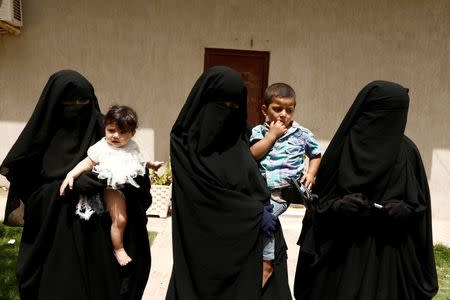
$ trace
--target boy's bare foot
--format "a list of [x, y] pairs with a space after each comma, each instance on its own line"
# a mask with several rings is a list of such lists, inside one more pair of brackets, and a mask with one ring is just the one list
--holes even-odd
[[132, 261], [133, 260], [129, 257], [124, 248], [121, 248], [113, 251], [114, 255], [116, 258], [120, 266], [124, 266], [128, 264], [128, 263]]

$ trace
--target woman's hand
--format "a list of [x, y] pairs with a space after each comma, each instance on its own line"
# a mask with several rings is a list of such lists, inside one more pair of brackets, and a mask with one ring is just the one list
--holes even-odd
[[275, 207], [271, 204], [269, 204], [264, 206], [263, 212], [263, 216], [261, 226], [262, 231], [268, 236], [273, 236], [273, 232], [275, 231], [276, 225], [276, 218], [272, 213], [273, 207]]
[[341, 215], [348, 216], [364, 215], [369, 211], [370, 207], [368, 200], [363, 194], [359, 193], [355, 193], [346, 195], [340, 199], [336, 200], [332, 205], [333, 210]]
[[397, 200], [396, 201], [390, 202], [385, 205], [384, 208], [387, 213], [392, 219], [397, 220], [404, 220], [408, 218], [412, 213], [411, 209], [405, 204], [401, 201]]

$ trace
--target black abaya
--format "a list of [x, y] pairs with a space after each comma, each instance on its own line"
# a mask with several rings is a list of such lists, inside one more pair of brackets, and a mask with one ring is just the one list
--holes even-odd
[[[404, 135], [409, 103], [408, 90], [397, 84], [383, 81], [376, 81], [367, 85], [359, 94], [332, 140], [322, 160], [314, 192], [320, 196], [313, 210], [307, 211], [299, 241], [300, 249], [295, 281], [294, 292], [297, 299], [362, 299], [405, 300], [430, 299], [436, 294], [438, 287], [433, 251], [430, 198], [426, 176], [418, 149], [411, 140]], [[374, 208], [374, 203], [382, 205], [382, 209]]]
[[[277, 257], [274, 263], [274, 274], [262, 293], [261, 289], [262, 267], [262, 251], [261, 226], [263, 206], [269, 199], [270, 195], [264, 180], [259, 173], [257, 165], [250, 153], [247, 135], [246, 122], [247, 93], [245, 84], [238, 73], [228, 67], [214, 67], [207, 70], [196, 82], [171, 131], [171, 159], [173, 175], [173, 214], [172, 219], [174, 264], [166, 299], [275, 299], [291, 299], [288, 285], [286, 259], [286, 248], [281, 228], [276, 233]], [[227, 105], [223, 103], [232, 101], [233, 105]]]
[[[110, 219], [108, 214], [94, 215], [86, 222], [75, 215], [75, 207], [80, 195], [102, 194], [105, 187], [93, 173], [84, 173], [74, 182], [74, 189], [63, 198], [59, 196], [59, 188], [66, 175], [86, 154], [88, 148], [103, 136], [102, 116], [91, 84], [79, 73], [68, 69], [52, 74], [29, 121], [16, 142], [1, 165], [1, 174], [6, 176], [10, 182], [5, 223], [11, 223], [10, 213], [19, 210], [19, 203], [23, 202], [25, 206], [24, 225], [16, 270], [21, 299], [141, 299], [150, 270], [150, 252], [146, 228], [147, 219], [145, 213], [151, 202], [149, 177], [137, 177], [140, 189], [126, 186], [123, 191], [127, 200], [128, 221], [124, 239], [125, 246], [134, 263], [125, 269], [121, 269], [113, 256], [110, 235]], [[88, 104], [63, 105], [64, 100], [89, 100]]]

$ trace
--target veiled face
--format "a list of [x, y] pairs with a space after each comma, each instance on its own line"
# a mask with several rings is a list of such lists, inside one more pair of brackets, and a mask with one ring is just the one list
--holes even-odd
[[220, 152], [224, 151], [236, 143], [237, 139], [242, 135], [246, 127], [246, 98], [247, 94], [245, 84], [240, 75], [232, 69], [212, 69], [212, 74], [204, 80], [209, 83], [199, 97], [198, 101], [201, 105], [198, 113], [195, 118], [194, 127], [198, 137], [198, 150], [203, 153], [213, 152], [217, 151]]
[[59, 178], [63, 176], [75, 166], [85, 155], [88, 148], [93, 142], [101, 137], [101, 133], [102, 127], [99, 122], [101, 118], [97, 101], [92, 85], [84, 76], [73, 70], [62, 70], [52, 75], [49, 80], [41, 96], [42, 102], [42, 106], [37, 111], [36, 117], [39, 121], [42, 115], [47, 116], [39, 126], [43, 128], [47, 134], [41, 142], [41, 146], [43, 150], [41, 168], [40, 173], [43, 178]]
[[65, 99], [67, 100], [63, 100], [63, 105], [85, 105], [90, 103], [90, 99]]
[[224, 100], [220, 100], [216, 103], [220, 106], [228, 108], [233, 108], [237, 109], [241, 106], [240, 105], [237, 101]]

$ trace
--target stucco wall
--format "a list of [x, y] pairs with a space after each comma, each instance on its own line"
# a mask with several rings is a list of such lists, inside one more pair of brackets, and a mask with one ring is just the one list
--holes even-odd
[[[270, 51], [269, 82], [286, 81], [294, 87], [299, 95], [296, 119], [314, 132], [321, 140], [329, 140], [359, 90], [370, 81], [380, 79], [396, 81], [410, 88], [411, 101], [407, 133], [419, 145], [430, 179], [432, 170], [443, 170], [444, 165], [432, 165], [433, 149], [450, 149], [450, 48], [450, 2], [446, 0], [407, 0], [287, 1], [234, 0], [230, 1], [197, 0], [193, 1], [168, 0], [152, 1], [139, 0], [119, 1], [82, 0], [76, 1], [43, 0], [39, 1], [23, 0], [24, 24], [22, 36], [0, 36], [0, 125], [10, 122], [26, 122], [49, 75], [62, 68], [73, 68], [84, 74], [94, 85], [103, 111], [112, 103], [123, 103], [135, 107], [140, 115], [141, 127], [154, 133], [154, 151], [156, 159], [164, 160], [168, 159], [170, 129], [190, 89], [203, 68], [204, 47], [211, 47]], [[10, 145], [10, 140], [0, 143], [0, 159], [4, 156]]]

